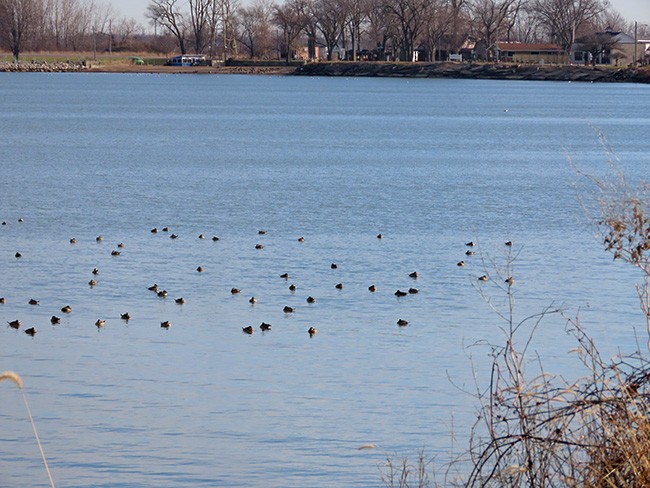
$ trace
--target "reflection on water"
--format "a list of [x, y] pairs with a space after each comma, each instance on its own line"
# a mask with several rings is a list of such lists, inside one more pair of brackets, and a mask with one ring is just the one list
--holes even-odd
[[[2, 329], [0, 367], [21, 373], [56, 483], [62, 486], [379, 486], [378, 464], [389, 454], [412, 454], [421, 447], [444, 462], [460, 452], [474, 418], [473, 388], [472, 363], [479, 382], [484, 379], [488, 348], [476, 344], [499, 339], [499, 319], [487, 308], [476, 289], [488, 289], [497, 308], [505, 304], [496, 279], [480, 285], [476, 278], [506, 258], [505, 240], [514, 240], [517, 307], [523, 317], [551, 303], [576, 311], [607, 352], [634, 347], [633, 328], [644, 331], [633, 286], [637, 276], [602, 252], [576, 200], [579, 181], [566, 161], [566, 151], [580, 168], [602, 175], [608, 164], [591, 126], [602, 128], [631, 176], [647, 174], [649, 160], [645, 135], [649, 90], [646, 86], [439, 80], [364, 80], [251, 77], [2, 74], [0, 127], [3, 176], [0, 182], [0, 270], [0, 321], [21, 320], [22, 330]], [[2, 383], [0, 486], [48, 486], [18, 392]], [[551, 371], [566, 373], [571, 362], [561, 316], [546, 319], [535, 341]], [[165, 299], [146, 289], [155, 282], [170, 293]], [[397, 298], [394, 291], [415, 286], [420, 293]], [[465, 256], [466, 241], [479, 241], [475, 256]], [[100, 269], [95, 287], [87, 285], [94, 267]], [[39, 330], [33, 340], [21, 331], [32, 325]], [[268, 333], [257, 329], [262, 321], [273, 324]], [[49, 324], [53, 313], [62, 317], [60, 326]], [[66, 303], [74, 309], [69, 315], [59, 312]], [[251, 336], [241, 331], [248, 324], [256, 328]], [[311, 339], [306, 330], [312, 325], [319, 330]], [[369, 442], [377, 449], [357, 451]], [[123, 242], [120, 256], [110, 255]]]

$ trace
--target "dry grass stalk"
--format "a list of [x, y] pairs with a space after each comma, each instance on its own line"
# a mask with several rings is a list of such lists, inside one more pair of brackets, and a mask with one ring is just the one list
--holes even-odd
[[611, 174], [605, 178], [598, 178], [577, 170], [577, 172], [593, 184], [592, 191], [581, 203], [587, 214], [596, 226], [606, 250], [612, 253], [615, 260], [619, 259], [636, 267], [642, 272], [642, 283], [636, 286], [641, 309], [645, 316], [649, 339], [648, 350], [650, 352], [650, 254], [650, 211], [649, 184], [644, 180], [639, 180], [634, 187], [628, 182], [621, 168], [620, 162], [601, 131], [595, 129], [601, 144], [607, 155]]
[[24, 390], [22, 378], [16, 373], [12, 371], [7, 371], [0, 373], [0, 381], [7, 380], [14, 382], [20, 390], [33, 431], [35, 438], [37, 442], [42, 459], [51, 487], [55, 487], [44, 452], [29, 406]]

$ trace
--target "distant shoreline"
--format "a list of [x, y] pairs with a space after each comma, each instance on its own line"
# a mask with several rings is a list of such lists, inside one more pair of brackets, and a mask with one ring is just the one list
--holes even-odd
[[268, 66], [260, 64], [239, 64], [235, 66], [201, 66], [187, 67], [136, 65], [123, 63], [86, 65], [80, 62], [44, 63], [0, 63], [0, 72], [74, 72], [97, 73], [177, 74], [207, 74], [218, 75], [233, 74], [356, 77], [485, 79], [553, 81], [650, 83], [650, 67], [632, 68], [599, 67], [567, 65], [532, 65], [440, 62], [434, 63], [346, 62], [323, 62], [306, 64], [298, 67], [279, 64]]
[[294, 74], [312, 76], [383, 77], [475, 79], [525, 80], [548, 81], [605, 82], [650, 83], [650, 67], [634, 68], [597, 67], [569, 65], [532, 65], [477, 63], [455, 63], [449, 62], [427, 63], [360, 63], [340, 62], [338, 63], [313, 63], [297, 68]]

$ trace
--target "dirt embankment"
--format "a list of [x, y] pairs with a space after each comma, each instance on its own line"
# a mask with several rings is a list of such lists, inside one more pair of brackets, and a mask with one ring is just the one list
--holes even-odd
[[530, 80], [553, 81], [614, 82], [627, 82], [650, 83], [650, 68], [608, 68], [562, 65], [524, 65], [506, 64], [436, 63], [406, 63], [338, 62], [336, 63], [319, 63], [307, 64], [297, 69], [293, 74], [311, 76], [386, 77], [429, 78], [486, 79]]

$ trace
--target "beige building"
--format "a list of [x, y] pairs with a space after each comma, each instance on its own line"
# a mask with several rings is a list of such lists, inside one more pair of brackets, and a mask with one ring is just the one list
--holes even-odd
[[[632, 65], [635, 61], [635, 39], [631, 36], [622, 32], [608, 30], [604, 32], [598, 32], [580, 39], [574, 44], [571, 55], [572, 61], [576, 63], [583, 63], [608, 64], [620, 66]], [[636, 61], [643, 62], [644, 57], [647, 47], [647, 41], [643, 40], [636, 40]], [[594, 52], [596, 52], [595, 57], [594, 61]]]
[[535, 64], [563, 64], [567, 63], [568, 57], [559, 45], [548, 43], [531, 43], [509, 42], [497, 42], [498, 56], [500, 61], [512, 62], [526, 64], [526, 63]]

